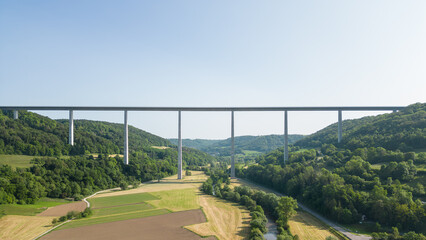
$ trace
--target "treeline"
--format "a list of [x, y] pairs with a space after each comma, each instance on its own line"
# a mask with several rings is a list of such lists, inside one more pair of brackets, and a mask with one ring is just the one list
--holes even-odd
[[[404, 178], [408, 179], [416, 174], [412, 166], [412, 158], [407, 162], [402, 161], [394, 168], [394, 163], [382, 166], [381, 171], [374, 171], [369, 162], [365, 161], [359, 151], [350, 152], [350, 150], [338, 151], [332, 148], [326, 148], [321, 152], [331, 154], [313, 158], [312, 150], [296, 153], [300, 155], [307, 154], [303, 156], [304, 161], [296, 161], [284, 166], [277, 164], [275, 159], [281, 159], [283, 152], [275, 151], [262, 158], [261, 164], [250, 166], [246, 169], [236, 169], [237, 176], [246, 178], [250, 180], [272, 188], [287, 195], [292, 196], [324, 215], [342, 223], [352, 223], [359, 222], [364, 215], [368, 221], [375, 221], [386, 226], [396, 226], [400, 229], [409, 230], [419, 230], [426, 226], [426, 208], [419, 199], [413, 200], [414, 189], [406, 184], [401, 183]], [[418, 193], [424, 196], [423, 184], [418, 183]], [[404, 169], [404, 175], [394, 174], [391, 170]], [[396, 175], [400, 180], [391, 178]], [[335, 169], [332, 171], [327, 169]]]
[[386, 149], [392, 150], [411, 151], [415, 149], [423, 149], [426, 145], [426, 103], [417, 103], [407, 107], [396, 113], [384, 114], [376, 116], [366, 117], [359, 119], [343, 121], [343, 138], [341, 143], [337, 145], [337, 122], [321, 130], [316, 133], [306, 137], [294, 144], [303, 147], [310, 147], [319, 148], [323, 143], [334, 144], [340, 148], [346, 148], [352, 150], [365, 147], [382, 147]]
[[[21, 154], [35, 156], [48, 156], [79, 155], [88, 153], [115, 154], [123, 153], [123, 143], [124, 141], [123, 124], [84, 120], [75, 120], [74, 139], [74, 146], [68, 145], [69, 131], [69, 124], [68, 120], [55, 120], [27, 111], [19, 111], [19, 119], [13, 119], [12, 112], [4, 110], [0, 112], [0, 154]], [[174, 147], [169, 141], [139, 129], [129, 126], [129, 151], [132, 153], [151, 146], [167, 146]]]
[[[235, 137], [235, 154], [244, 154], [243, 150], [249, 150], [264, 153], [271, 151], [284, 145], [284, 135], [266, 135], [264, 136], [241, 136]], [[197, 139], [193, 140], [189, 139], [183, 139], [183, 145], [203, 151], [216, 156], [231, 156], [231, 139], [229, 138], [224, 140], [213, 140]], [[289, 143], [291, 144], [303, 138], [305, 136], [301, 135], [292, 134], [288, 136]], [[169, 139], [172, 143], [177, 144], [177, 139]]]
[[267, 232], [266, 224], [267, 220], [264, 210], [270, 214], [276, 221], [277, 225], [278, 233], [277, 239], [289, 240], [298, 239], [298, 236], [293, 237], [289, 229], [288, 220], [296, 213], [297, 201], [290, 197], [279, 197], [272, 193], [266, 193], [263, 191], [257, 190], [253, 190], [249, 187], [245, 186], [238, 186], [231, 189], [229, 177], [227, 172], [223, 170], [216, 170], [210, 171], [205, 172], [211, 176], [202, 184], [201, 189], [204, 193], [235, 202], [247, 207], [250, 211], [250, 214], [252, 218], [250, 224], [250, 239], [253, 240], [264, 239], [263, 234]]
[[[0, 204], [13, 203], [23, 204], [36, 202], [39, 198], [47, 196], [53, 198], [72, 198], [79, 200], [88, 195], [100, 190], [122, 186], [132, 185], [136, 186], [141, 182], [166, 177], [177, 173], [177, 154], [175, 150], [171, 149], [160, 150], [151, 148], [149, 152], [137, 152], [131, 155], [131, 160], [128, 165], [124, 165], [122, 157], [110, 157], [106, 154], [101, 154], [96, 160], [91, 156], [73, 156], [69, 158], [62, 158], [46, 157], [33, 160], [34, 166], [25, 169], [21, 168], [14, 169], [7, 165], [0, 166]], [[194, 165], [205, 165], [205, 161], [204, 156], [197, 155], [190, 151], [182, 153], [185, 159], [190, 159], [190, 163]]]

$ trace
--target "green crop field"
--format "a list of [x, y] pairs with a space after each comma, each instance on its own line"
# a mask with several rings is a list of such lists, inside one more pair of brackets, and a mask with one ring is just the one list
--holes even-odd
[[95, 214], [94, 216], [86, 219], [81, 219], [72, 221], [58, 228], [59, 229], [65, 229], [91, 225], [96, 224], [111, 222], [131, 219], [140, 218], [159, 215], [170, 213], [171, 212], [166, 209], [155, 209], [151, 210], [146, 210], [142, 211], [128, 212], [121, 214], [110, 215], [104, 216], [100, 216], [98, 218]]
[[135, 194], [127, 194], [115, 196], [104, 197], [100, 197], [89, 199], [93, 208], [93, 215], [89, 218], [75, 220], [62, 226], [57, 229], [64, 229], [103, 223], [146, 217], [170, 213], [170, 210], [163, 208], [154, 207], [145, 201], [161, 201], [160, 198], [149, 193], [137, 193]]
[[33, 204], [22, 205], [16, 204], [1, 204], [0, 207], [0, 211], [4, 210], [5, 214], [10, 215], [15, 215], [34, 216], [42, 212], [48, 208], [49, 207], [51, 207], [63, 204], [69, 203], [71, 202], [63, 199], [56, 199], [44, 198]]
[[167, 191], [153, 192], [152, 194], [159, 198], [159, 200], [151, 201], [149, 202], [157, 207], [170, 209], [172, 211], [181, 211], [200, 208], [197, 196], [196, 189], [194, 188], [186, 188], [188, 189], [171, 190]]
[[93, 214], [96, 216], [103, 216], [117, 214], [128, 212], [141, 211], [151, 209], [153, 209], [154, 208], [150, 205], [146, 203], [141, 203], [139, 204], [127, 205], [115, 207], [102, 208], [93, 210]]
[[92, 206], [92, 208], [101, 208], [105, 207], [118, 206], [128, 204], [132, 204], [139, 203], [151, 200], [157, 200], [158, 198], [149, 193], [139, 193], [137, 194], [130, 194], [117, 196], [105, 197], [100, 197], [94, 198], [89, 200]]
[[0, 165], [5, 165], [3, 164], [9, 165], [15, 168], [19, 167], [20, 168], [27, 168], [32, 166], [33, 165], [29, 162], [33, 159], [34, 159], [34, 156], [20, 155], [6, 155], [0, 154]]

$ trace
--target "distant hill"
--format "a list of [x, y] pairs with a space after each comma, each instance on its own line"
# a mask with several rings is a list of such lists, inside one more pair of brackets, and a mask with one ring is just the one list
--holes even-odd
[[317, 132], [302, 139], [295, 143], [296, 146], [307, 147], [321, 147], [322, 144], [331, 144], [343, 148], [353, 149], [365, 147], [382, 147], [391, 150], [409, 151], [426, 148], [426, 103], [417, 103], [407, 107], [396, 113], [383, 114], [376, 116], [365, 117], [360, 119], [348, 120], [343, 121], [343, 138], [341, 143], [337, 145], [337, 122]]
[[[74, 146], [68, 144], [69, 120], [54, 120], [49, 118], [32, 112], [24, 111], [19, 111], [19, 119], [14, 120], [10, 111], [0, 111], [0, 154], [21, 154], [35, 156], [81, 155], [87, 153], [93, 153], [112, 154], [123, 153], [124, 132], [123, 134], [124, 125], [120, 124], [99, 121], [81, 120], [74, 120], [75, 131]], [[157, 136], [129, 125], [129, 149], [130, 153], [141, 151], [147, 152], [156, 151], [165, 151], [152, 148], [152, 146], [162, 146], [169, 147], [176, 152], [176, 146], [166, 139]], [[198, 150], [192, 149], [184, 149], [185, 157], [192, 163], [196, 162], [196, 158], [203, 159], [199, 161], [212, 161], [212, 157]]]
[[[241, 136], [235, 137], [235, 152], [240, 155], [244, 151], [255, 151], [261, 153], [265, 153], [271, 151], [275, 149], [283, 146], [284, 142], [284, 135], [267, 135], [263, 136]], [[231, 152], [231, 138], [221, 140], [217, 140], [195, 139], [196, 140], [188, 139], [183, 139], [182, 142], [183, 146], [194, 148], [208, 153], [214, 155], [225, 156], [229, 156]], [[289, 144], [292, 144], [304, 137], [303, 135], [289, 135]], [[177, 139], [169, 139], [173, 144], [177, 144]]]

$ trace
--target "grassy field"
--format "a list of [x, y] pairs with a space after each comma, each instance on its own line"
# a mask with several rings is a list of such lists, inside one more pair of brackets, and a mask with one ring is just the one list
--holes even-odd
[[63, 229], [76, 228], [76, 227], [87, 226], [91, 225], [110, 222], [125, 220], [138, 218], [142, 218], [152, 216], [160, 215], [169, 213], [171, 212], [166, 209], [150, 209], [152, 210], [135, 211], [122, 213], [120, 214], [114, 214], [103, 216], [98, 216], [94, 214], [92, 217], [85, 219], [81, 219], [72, 221], [62, 226], [55, 230]]
[[186, 188], [188, 189], [171, 190], [167, 191], [155, 192], [151, 193], [159, 199], [159, 200], [150, 201], [151, 204], [159, 208], [166, 208], [174, 212], [187, 210], [196, 209], [200, 208], [199, 199], [198, 199], [196, 191], [194, 191], [194, 188]]
[[24, 240], [30, 240], [41, 234], [46, 231], [52, 227], [51, 223], [54, 217], [48, 217], [26, 216], [8, 215], [0, 218], [0, 239], [5, 240], [17, 240], [15, 239]]
[[130, 194], [118, 196], [103, 197], [90, 199], [88, 200], [91, 204], [92, 208], [101, 208], [115, 206], [140, 203], [151, 200], [156, 200], [159, 198], [154, 196], [149, 193], [140, 193], [136, 194]]
[[63, 204], [69, 203], [71, 202], [63, 199], [56, 199], [44, 198], [33, 204], [24, 205], [12, 204], [1, 204], [0, 206], [0, 210], [4, 210], [6, 215], [14, 215], [33, 216], [37, 215], [37, 214], [42, 212], [48, 208], [49, 207], [51, 207]]
[[298, 235], [300, 239], [312, 240], [323, 239], [329, 236], [335, 236], [330, 232], [328, 231], [329, 227], [308, 213], [298, 210], [297, 215], [292, 218], [289, 221], [290, 230], [293, 235]]
[[[298, 210], [296, 216], [295, 216], [289, 220], [290, 230], [293, 235], [298, 235], [302, 239], [324, 239], [328, 236], [334, 236], [328, 229], [329, 227], [323, 223], [313, 216], [303, 211]], [[243, 185], [248, 186], [254, 189], [261, 190], [267, 192], [271, 192], [269, 189], [260, 187], [256, 185], [254, 185], [249, 182], [243, 180], [237, 179], [231, 179], [231, 186], [239, 186]], [[308, 237], [312, 235], [314, 237]]]
[[6, 155], [0, 154], [0, 165], [5, 165], [3, 164], [9, 165], [15, 168], [19, 167], [20, 168], [27, 168], [32, 166], [33, 165], [29, 162], [33, 159], [34, 159], [34, 156], [20, 155]]
[[141, 203], [139, 204], [127, 205], [115, 207], [102, 208], [98, 209], [93, 209], [93, 214], [96, 216], [104, 216], [118, 214], [125, 212], [131, 212], [142, 211], [155, 208], [150, 205], [145, 203]]

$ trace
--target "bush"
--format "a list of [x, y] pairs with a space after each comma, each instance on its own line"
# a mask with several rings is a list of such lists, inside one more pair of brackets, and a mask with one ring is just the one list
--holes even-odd
[[80, 194], [74, 194], [73, 198], [74, 198], [75, 201], [79, 201], [83, 199], [84, 197]]
[[55, 218], [52, 220], [52, 224], [56, 224], [58, 221], [59, 220]]
[[264, 238], [263, 233], [258, 228], [255, 228], [251, 229], [251, 230], [249, 239], [252, 240], [263, 240]]
[[121, 189], [122, 190], [126, 190], [128, 187], [128, 183], [124, 181], [122, 181], [122, 183], [121, 181], [119, 185]]
[[266, 233], [267, 230], [266, 227], [263, 222], [261, 218], [256, 218], [250, 221], [250, 225], [252, 229], [256, 229], [256, 228], [260, 230], [262, 233]]
[[192, 175], [191, 171], [187, 170], [186, 169], [185, 175], [187, 176], [191, 176]]

